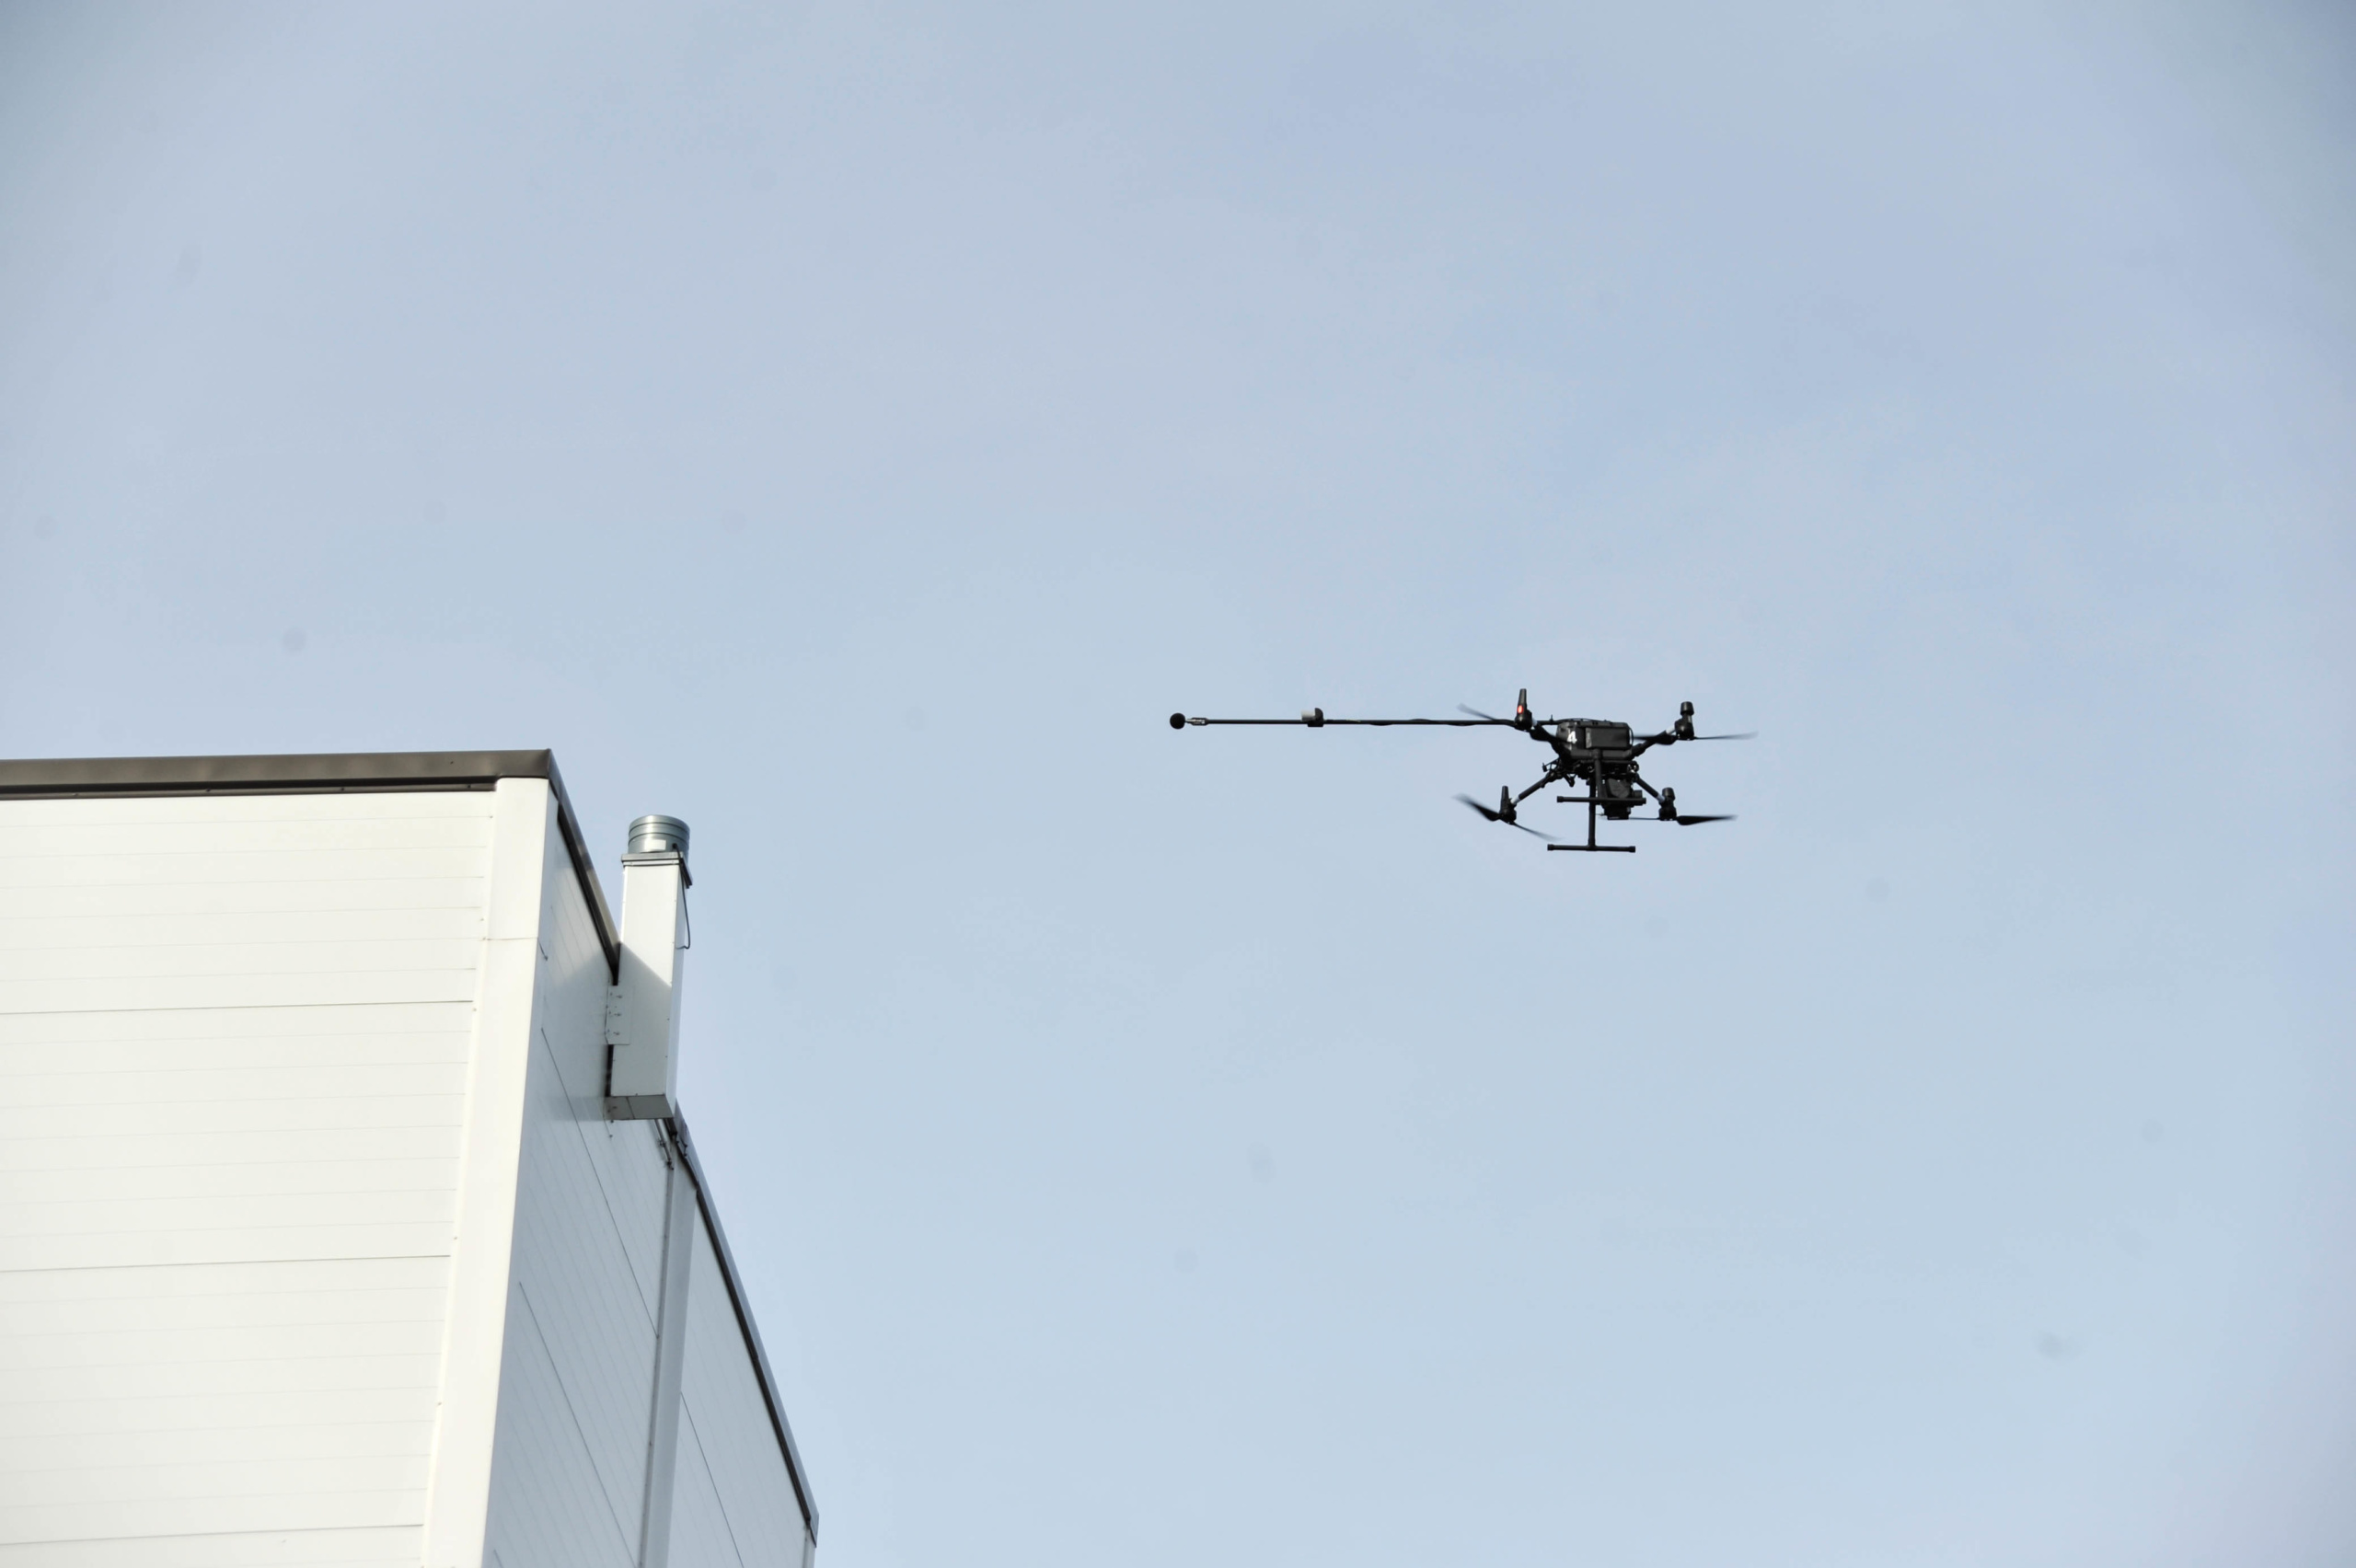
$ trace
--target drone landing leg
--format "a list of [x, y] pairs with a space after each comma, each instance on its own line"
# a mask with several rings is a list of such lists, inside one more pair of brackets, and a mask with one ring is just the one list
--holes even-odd
[[[1596, 842], [1596, 790], [1599, 786], [1591, 783], [1589, 795], [1584, 799], [1588, 807], [1588, 842], [1584, 845], [1547, 844], [1547, 849], [1580, 852], [1635, 852], [1636, 846], [1601, 846]], [[1579, 797], [1563, 797], [1558, 799], [1565, 803], [1577, 803]]]

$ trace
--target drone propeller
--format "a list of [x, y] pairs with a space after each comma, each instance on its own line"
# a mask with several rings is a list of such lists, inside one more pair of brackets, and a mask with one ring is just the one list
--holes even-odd
[[1698, 735], [1693, 732], [1694, 705], [1690, 700], [1680, 703], [1680, 714], [1671, 730], [1658, 739], [1669, 741], [1716, 740], [1744, 740], [1756, 737], [1758, 732], [1750, 732], [1713, 735]]
[[1672, 788], [1664, 788], [1659, 796], [1661, 809], [1658, 816], [1650, 820], [1673, 823], [1681, 826], [1714, 822], [1734, 820], [1732, 814], [1685, 814], [1679, 812], [1676, 801], [1676, 790]]
[[1528, 706], [1528, 688], [1521, 688], [1518, 693], [1515, 715], [1509, 720], [1502, 719], [1462, 704], [1458, 704], [1458, 710], [1490, 723], [1511, 723], [1514, 727], [1527, 731], [1532, 729], [1536, 721]]
[[1553, 836], [1521, 824], [1504, 813], [1486, 806], [1466, 795], [1460, 794], [1454, 797], [1488, 821], [1502, 823], [1552, 842]]

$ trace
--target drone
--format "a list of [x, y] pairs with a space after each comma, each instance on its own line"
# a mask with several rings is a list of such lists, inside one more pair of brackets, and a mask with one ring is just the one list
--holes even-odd
[[[1459, 705], [1465, 719], [1328, 719], [1321, 708], [1305, 710], [1299, 719], [1217, 719], [1172, 713], [1168, 721], [1173, 730], [1213, 725], [1412, 727], [1510, 727], [1550, 747], [1553, 756], [1539, 779], [1518, 793], [1503, 786], [1495, 809], [1461, 793], [1455, 798], [1487, 821], [1513, 827], [1544, 840], [1548, 850], [1634, 853], [1636, 846], [1597, 842], [1598, 821], [1657, 821], [1685, 826], [1735, 820], [1731, 814], [1690, 814], [1680, 812], [1674, 788], [1655, 788], [1639, 771], [1638, 758], [1648, 750], [1685, 742], [1750, 739], [1757, 732], [1704, 735], [1695, 732], [1693, 703], [1681, 702], [1678, 719], [1669, 730], [1639, 737], [1629, 723], [1577, 718], [1538, 720], [1531, 714], [1523, 687], [1509, 719]], [[1576, 780], [1587, 785], [1585, 795], [1557, 795], [1557, 803], [1585, 804], [1588, 810], [1585, 844], [1564, 842], [1518, 820], [1519, 804], [1549, 786]], [[1657, 815], [1638, 817], [1635, 813], [1650, 800], [1657, 805]]]

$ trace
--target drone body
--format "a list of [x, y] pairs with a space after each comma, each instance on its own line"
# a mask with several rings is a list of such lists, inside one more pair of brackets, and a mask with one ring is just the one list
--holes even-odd
[[[1669, 731], [1639, 736], [1628, 723], [1577, 718], [1538, 720], [1529, 710], [1525, 687], [1509, 720], [1464, 709], [1470, 719], [1328, 720], [1320, 708], [1305, 711], [1299, 720], [1220, 720], [1172, 713], [1172, 729], [1215, 725], [1344, 726], [1510, 727], [1548, 747], [1553, 756], [1540, 778], [1518, 793], [1505, 787], [1494, 810], [1462, 794], [1456, 798], [1488, 821], [1501, 823], [1548, 840], [1548, 849], [1634, 853], [1634, 846], [1597, 843], [1597, 822], [1660, 821], [1684, 825], [1730, 820], [1731, 816], [1681, 814], [1672, 788], [1657, 789], [1641, 775], [1638, 759], [1647, 751], [1686, 741], [1747, 739], [1750, 734], [1696, 735], [1692, 702], [1681, 703], [1680, 717]], [[1587, 794], [1556, 796], [1557, 802], [1588, 806], [1587, 843], [1562, 843], [1519, 822], [1519, 805], [1551, 784], [1584, 783]], [[1640, 818], [1634, 813], [1649, 801], [1657, 804], [1657, 814]]]

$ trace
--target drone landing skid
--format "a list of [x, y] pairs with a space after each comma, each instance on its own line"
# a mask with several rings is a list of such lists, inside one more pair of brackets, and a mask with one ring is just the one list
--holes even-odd
[[1636, 847], [1632, 845], [1602, 845], [1597, 842], [1597, 807], [1600, 804], [1591, 786], [1588, 795], [1582, 796], [1556, 796], [1558, 803], [1584, 804], [1588, 806], [1588, 841], [1584, 845], [1550, 843], [1545, 847], [1550, 850], [1558, 849], [1583, 852], [1635, 852]]

